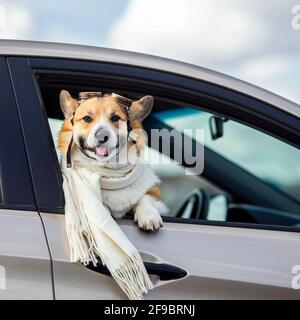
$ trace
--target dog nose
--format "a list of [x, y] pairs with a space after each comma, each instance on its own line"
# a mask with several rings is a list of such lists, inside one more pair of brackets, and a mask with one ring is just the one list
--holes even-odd
[[99, 129], [95, 134], [96, 139], [101, 143], [105, 143], [109, 139], [109, 135], [110, 135], [108, 130], [104, 129]]

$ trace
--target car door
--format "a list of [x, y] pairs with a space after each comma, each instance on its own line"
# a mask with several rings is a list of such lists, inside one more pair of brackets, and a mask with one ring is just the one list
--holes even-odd
[[[153, 281], [155, 288], [144, 298], [151, 299], [230, 299], [300, 298], [299, 291], [292, 288], [292, 268], [299, 263], [300, 238], [296, 228], [284, 228], [268, 226], [252, 226], [248, 224], [231, 224], [165, 217], [163, 229], [153, 234], [140, 231], [132, 220], [128, 218], [120, 221], [121, 227], [141, 253]], [[33, 124], [29, 118], [21, 117], [24, 123], [25, 139], [31, 152], [30, 157], [33, 180], [40, 187], [35, 189], [39, 211], [43, 221], [53, 263], [53, 276], [56, 299], [125, 299], [125, 296], [103, 267], [89, 268], [69, 262], [69, 250], [65, 232], [61, 180], [55, 150], [46, 117], [36, 75], [32, 70], [44, 71], [49, 73], [77, 71], [83, 74], [88, 71], [94, 75], [98, 72], [116, 76], [118, 88], [128, 87], [128, 79], [122, 81], [121, 74], [126, 72], [128, 78], [135, 78], [135, 86], [147, 77], [156, 76], [158, 81], [167, 82], [165, 74], [147, 74], [148, 70], [138, 74], [141, 79], [137, 80], [134, 68], [86, 62], [39, 59], [10, 58], [9, 63], [18, 103], [25, 109], [34, 113], [38, 120]], [[188, 84], [183, 79], [177, 78], [177, 85]], [[180, 90], [173, 89], [172, 96], [180, 96]], [[159, 90], [154, 86], [148, 84], [147, 91]], [[289, 129], [281, 124], [281, 130], [288, 135]], [[29, 88], [37, 90], [28, 98]], [[250, 99], [249, 104], [258, 107], [256, 101]], [[38, 147], [39, 153], [33, 152]], [[68, 78], [73, 81], [71, 73]], [[258, 124], [262, 119], [256, 118]], [[59, 108], [56, 103], [53, 108]]]
[[[164, 222], [164, 227], [155, 234], [150, 234], [140, 231], [132, 220], [121, 220], [120, 224], [125, 233], [140, 252], [145, 262], [150, 262], [163, 270], [158, 272], [153, 268], [151, 278], [156, 287], [146, 295], [145, 299], [300, 299], [299, 292], [291, 287], [293, 277], [292, 268], [299, 263], [298, 254], [292, 254], [299, 251], [300, 242], [298, 233], [255, 229], [192, 224], [184, 223]], [[64, 230], [64, 216], [55, 214], [42, 213], [53, 259], [54, 269], [55, 295], [57, 299], [125, 299], [126, 297], [110, 276], [106, 275], [101, 268], [90, 270], [78, 263], [74, 264], [69, 262], [69, 252], [68, 245]], [[163, 275], [165, 265], [178, 267], [177, 271], [165, 278], [160, 279], [159, 275]], [[166, 266], [165, 273], [169, 270]]]
[[0, 300], [9, 299], [53, 299], [53, 292], [50, 256], [42, 222], [36, 207], [33, 190], [23, 137], [16, 103], [5, 58], [0, 57], [0, 92], [1, 106], [0, 129], [0, 248]]

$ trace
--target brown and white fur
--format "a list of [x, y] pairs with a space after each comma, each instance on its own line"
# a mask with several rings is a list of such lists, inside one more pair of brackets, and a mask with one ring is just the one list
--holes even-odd
[[[153, 104], [153, 98], [150, 96], [146, 96], [132, 103], [130, 110], [130, 120], [113, 97], [109, 95], [91, 98], [84, 101], [78, 106], [78, 100], [73, 98], [67, 91], [63, 90], [60, 94], [60, 103], [65, 119], [58, 138], [58, 148], [62, 155], [62, 161], [65, 161], [67, 150], [73, 135], [73, 148], [83, 148], [86, 154], [100, 162], [105, 166], [118, 170], [118, 164], [114, 164], [114, 158], [116, 153], [126, 145], [128, 149], [132, 146], [132, 142], [128, 142], [128, 133], [127, 122], [130, 121], [132, 129], [142, 129], [142, 125], [141, 120], [151, 111]], [[120, 201], [119, 196], [116, 198], [114, 193], [109, 193], [109, 191], [102, 190], [102, 196], [103, 200], [115, 218], [120, 218], [125, 215], [127, 211], [131, 209], [134, 215], [134, 219], [141, 229], [154, 231], [158, 229], [162, 226], [162, 221], [161, 214], [166, 213], [167, 209], [160, 198], [160, 190], [158, 185], [154, 185], [147, 190], [131, 207], [123, 211], [117, 210], [115, 204]], [[144, 146], [144, 135], [136, 135], [136, 148], [141, 150]], [[137, 189], [143, 181], [135, 181]]]

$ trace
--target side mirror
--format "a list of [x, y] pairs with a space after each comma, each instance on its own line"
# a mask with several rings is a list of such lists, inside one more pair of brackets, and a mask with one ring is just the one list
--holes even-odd
[[224, 122], [228, 121], [228, 119], [227, 118], [223, 118], [216, 116], [211, 116], [209, 119], [209, 124], [212, 140], [215, 140], [223, 136], [224, 130]]

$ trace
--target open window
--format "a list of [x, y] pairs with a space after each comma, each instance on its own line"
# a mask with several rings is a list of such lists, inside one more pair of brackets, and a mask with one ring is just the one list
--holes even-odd
[[[205, 147], [204, 172], [200, 175], [186, 175], [184, 165], [177, 163], [172, 156], [166, 164], [156, 165], [151, 166], [161, 180], [162, 197], [170, 209], [170, 219], [179, 218], [189, 219], [184, 221], [216, 221], [230, 223], [239, 223], [290, 226], [297, 226], [300, 222], [300, 175], [296, 165], [300, 160], [300, 150], [248, 126], [226, 118], [219, 114], [207, 112], [207, 106], [203, 105], [198, 106], [176, 99], [172, 100], [156, 93], [149, 87], [130, 86], [124, 81], [115, 81], [108, 78], [100, 80], [96, 78], [73, 74], [50, 74], [42, 73], [38, 78], [41, 95], [47, 116], [54, 146], [63, 120], [63, 116], [59, 106], [59, 94], [62, 89], [66, 89], [75, 97], [82, 91], [91, 91], [114, 92], [133, 99], [137, 99], [146, 94], [154, 95], [155, 101], [153, 112], [144, 124], [147, 132], [154, 128], [174, 129], [183, 134], [182, 129], [203, 129], [205, 134]], [[148, 147], [147, 152], [149, 158], [156, 156], [161, 150], [154, 150]], [[282, 178], [286, 173], [291, 179]], [[57, 151], [58, 162], [60, 156]], [[200, 143], [195, 140], [194, 144]]]
[[[200, 212], [200, 208], [207, 206], [207, 197], [213, 197], [224, 192], [214, 184], [203, 177], [199, 176], [186, 175], [184, 167], [172, 159], [166, 156], [160, 155], [158, 151], [148, 147], [146, 150], [146, 158], [150, 160], [161, 156], [165, 158], [159, 164], [148, 161], [153, 170], [158, 176], [162, 182], [161, 187], [162, 198], [170, 210], [169, 215], [178, 218], [191, 218], [200, 219], [199, 214], [195, 214], [195, 211]], [[56, 142], [63, 120], [63, 115], [60, 109], [59, 102], [59, 94], [62, 89], [66, 89], [76, 98], [79, 92], [84, 91], [100, 91], [104, 93], [114, 92], [133, 99], [137, 99], [145, 94], [142, 92], [135, 92], [117, 89], [107, 83], [104, 87], [105, 82], [100, 86], [95, 85], [96, 81], [92, 81], [88, 84], [80, 78], [76, 81], [76, 77], [69, 78], [62, 81], [53, 76], [49, 78], [43, 77], [39, 80], [41, 94], [48, 119], [50, 130], [54, 145], [58, 161], [60, 161], [61, 156], [56, 147]], [[159, 113], [173, 108], [178, 108], [182, 104], [155, 97], [153, 116], [146, 120], [147, 121], [146, 128], [148, 129], [155, 120], [154, 116]], [[191, 196], [197, 194], [197, 201], [191, 206], [186, 205], [191, 202]]]

